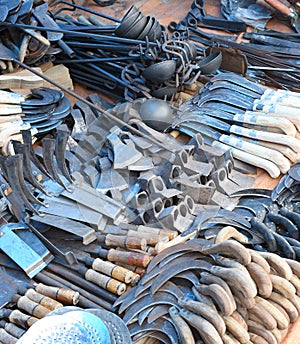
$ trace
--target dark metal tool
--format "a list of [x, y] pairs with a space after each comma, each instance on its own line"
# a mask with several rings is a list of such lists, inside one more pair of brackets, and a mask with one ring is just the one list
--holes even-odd
[[298, 14], [294, 7], [292, 6], [289, 7], [285, 4], [278, 0], [265, 0], [266, 4], [267, 3], [271, 6], [290, 19], [291, 25], [295, 30], [295, 31], [299, 33], [300, 31], [300, 24]]

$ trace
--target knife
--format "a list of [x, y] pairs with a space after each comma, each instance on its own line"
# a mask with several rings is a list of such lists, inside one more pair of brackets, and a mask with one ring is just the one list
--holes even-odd
[[[212, 146], [217, 147], [226, 151], [231, 150], [233, 157], [237, 159], [258, 167], [263, 169], [269, 173], [272, 178], [276, 178], [282, 173], [277, 165], [278, 164], [264, 158], [266, 155], [262, 158], [258, 156], [242, 150], [240, 146], [237, 147], [232, 145], [226, 144], [217, 139], [223, 135], [207, 126], [199, 124], [195, 128], [194, 124], [192, 127], [184, 123], [177, 129], [190, 136], [192, 136], [199, 132], [203, 135], [204, 141], [207, 144]], [[260, 147], [256, 146], [256, 154]]]

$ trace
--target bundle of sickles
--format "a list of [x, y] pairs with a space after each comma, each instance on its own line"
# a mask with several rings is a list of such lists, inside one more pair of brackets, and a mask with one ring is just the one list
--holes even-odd
[[224, 73], [214, 77], [201, 89], [200, 93], [183, 104], [179, 109], [178, 116], [171, 127], [191, 136], [201, 132], [206, 143], [227, 150], [231, 150], [234, 158], [244, 161], [267, 171], [271, 177], [276, 178], [282, 173], [286, 173], [293, 164], [298, 161], [300, 145], [299, 136], [300, 121], [299, 116], [300, 98], [298, 93], [281, 90], [274, 90], [250, 81], [246, 78], [232, 73]]

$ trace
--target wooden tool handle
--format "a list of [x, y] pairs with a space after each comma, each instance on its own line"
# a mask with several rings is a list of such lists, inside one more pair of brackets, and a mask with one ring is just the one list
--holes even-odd
[[234, 125], [232, 125], [230, 129], [230, 132], [236, 134], [240, 136], [244, 136], [270, 142], [279, 143], [288, 146], [294, 150], [295, 152], [299, 152], [300, 150], [300, 141], [297, 139], [293, 137], [286, 135], [274, 133], [265, 132], [251, 129], [249, 129]]
[[19, 327], [11, 322], [7, 322], [4, 327], [6, 331], [12, 335], [17, 338], [19, 338], [27, 331], [20, 327]]
[[114, 247], [129, 248], [145, 250], [147, 243], [146, 239], [137, 237], [120, 236], [120, 235], [107, 234], [105, 239], [105, 243], [107, 246]]
[[13, 336], [6, 331], [5, 329], [1, 328], [0, 329], [0, 343], [8, 343], [12, 344], [16, 343], [18, 339]]
[[63, 304], [49, 297], [43, 295], [35, 291], [35, 290], [31, 288], [26, 291], [25, 296], [29, 298], [31, 300], [45, 307], [50, 310], [58, 309], [63, 307]]
[[13, 323], [22, 327], [23, 328], [27, 329], [40, 319], [36, 318], [26, 314], [25, 314], [18, 310], [13, 310], [9, 316], [9, 321]]
[[76, 305], [79, 301], [80, 294], [78, 292], [71, 289], [60, 288], [56, 287], [48, 286], [41, 283], [39, 283], [35, 286], [35, 290], [40, 293], [51, 298], [61, 302], [69, 304]]
[[285, 118], [289, 120], [294, 124], [298, 131], [300, 131], [300, 124], [299, 109], [274, 103], [270, 104], [262, 103], [255, 104], [255, 100], [254, 102], [254, 109], [268, 113], [269, 113], [270, 116], [275, 117]]
[[[273, 150], [276, 150], [282, 154], [287, 158], [293, 163], [295, 163], [299, 161], [300, 157], [300, 152], [298, 153], [294, 152], [293, 150], [286, 146], [280, 144], [263, 141], [258, 140], [244, 137], [243, 140], [249, 142], [253, 142], [251, 143], [257, 144], [264, 147], [269, 148]], [[232, 136], [235, 137], [239, 137], [237, 136]]]
[[280, 105], [282, 105], [295, 108], [300, 108], [300, 98], [298, 97], [292, 96], [288, 96], [278, 93], [274, 94], [276, 95], [270, 96], [265, 96], [263, 102], [267, 104], [272, 104], [277, 103]]
[[18, 308], [19, 308], [34, 316], [35, 317], [40, 319], [47, 315], [50, 311], [50, 310], [29, 299], [29, 298], [25, 296], [21, 296], [18, 301], [17, 304]]
[[149, 246], [154, 246], [160, 241], [166, 242], [170, 240], [169, 239], [168, 236], [159, 235], [159, 234], [150, 233], [142, 232], [138, 232], [134, 230], [128, 230], [128, 234], [126, 235], [133, 237], [144, 238]]
[[279, 177], [281, 173], [279, 168], [275, 164], [270, 161], [253, 155], [243, 151], [239, 149], [234, 148], [220, 142], [216, 141], [214, 141], [212, 145], [221, 149], [226, 150], [231, 150], [233, 157], [237, 159], [252, 165], [263, 169], [268, 172], [271, 177], [275, 178]]
[[141, 233], [145, 233], [156, 234], [166, 236], [171, 240], [178, 236], [178, 232], [176, 230], [162, 229], [149, 227], [141, 225], [137, 227], [139, 228], [138, 229], [137, 232]]
[[119, 295], [123, 294], [126, 290], [126, 284], [123, 283], [114, 279], [103, 274], [101, 274], [92, 269], [88, 269], [85, 275], [86, 280], [90, 281], [106, 290], [107, 290], [117, 295]]
[[121, 251], [113, 249], [110, 249], [107, 256], [109, 261], [118, 262], [135, 266], [143, 267], [143, 268], [147, 267], [150, 262], [150, 258], [147, 254], [143, 254], [135, 252], [129, 252]]
[[133, 272], [129, 270], [114, 264], [112, 262], [104, 261], [99, 258], [96, 258], [92, 264], [92, 268], [96, 271], [103, 273], [106, 275], [110, 276], [117, 280], [127, 283], [130, 283], [134, 275], [134, 273]]
[[293, 123], [289, 120], [285, 118], [273, 117], [270, 115], [260, 115], [260, 112], [247, 112], [244, 114], [239, 114], [234, 116], [234, 120], [245, 123], [250, 124], [252, 124], [274, 128], [278, 128], [284, 132], [287, 135], [295, 137], [297, 131]]
[[289, 16], [291, 13], [291, 9], [287, 6], [282, 3], [278, 0], [265, 0], [266, 4], [267, 3], [274, 8], [283, 14], [287, 16]]
[[170, 241], [165, 243], [163, 242], [158, 243], [155, 247], [157, 253], [159, 253], [165, 249], [169, 247], [171, 247], [177, 244], [182, 243], [186, 241], [195, 235], [196, 231], [193, 232], [185, 236], [179, 235], [177, 237]]
[[291, 165], [288, 159], [278, 151], [267, 148], [250, 142], [244, 141], [240, 138], [226, 135], [222, 135], [219, 140], [224, 143], [230, 146], [237, 148], [254, 155], [271, 161], [279, 167], [280, 171], [284, 174], [290, 169]]

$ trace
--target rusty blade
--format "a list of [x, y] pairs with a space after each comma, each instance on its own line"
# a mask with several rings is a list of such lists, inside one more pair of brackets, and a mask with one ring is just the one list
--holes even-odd
[[150, 324], [144, 324], [141, 326], [137, 324], [131, 325], [129, 325], [129, 330], [132, 336], [134, 336], [140, 333], [152, 331], [162, 333], [163, 335], [167, 335], [170, 344], [178, 343], [178, 338], [177, 333], [174, 326], [171, 322], [165, 319], [159, 319]]
[[192, 249], [193, 248], [200, 248], [202, 244], [207, 244], [207, 241], [203, 239], [193, 239], [180, 244], [175, 245], [165, 249], [159, 254], [154, 257], [149, 264], [147, 268], [147, 273], [149, 273], [161, 262], [167, 257], [170, 255], [175, 254], [179, 251], [183, 251], [184, 250], [188, 251]]
[[152, 296], [149, 294], [145, 296], [139, 300], [133, 303], [131, 307], [127, 309], [127, 310], [123, 318], [123, 320], [127, 326], [130, 322], [132, 320], [143, 310], [151, 306], [153, 306], [163, 304], [172, 305], [176, 307], [177, 308], [179, 308], [177, 301], [177, 298], [168, 293], [158, 291], [156, 294]]
[[162, 270], [158, 277], [153, 281], [151, 286], [150, 289], [151, 295], [155, 295], [155, 294], [159, 289], [162, 285], [172, 278], [176, 276], [176, 275], [188, 270], [199, 270], [210, 271], [212, 264], [207, 262], [208, 261], [200, 260], [193, 260], [195, 261], [188, 260], [190, 261], [181, 262], [177, 262], [173, 264], [170, 264], [169, 266]]

